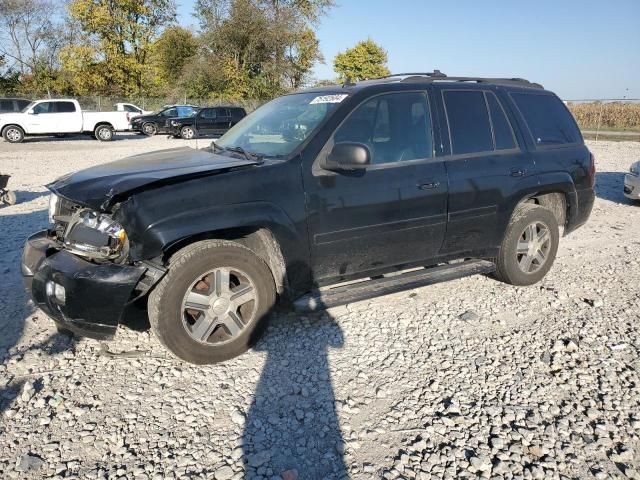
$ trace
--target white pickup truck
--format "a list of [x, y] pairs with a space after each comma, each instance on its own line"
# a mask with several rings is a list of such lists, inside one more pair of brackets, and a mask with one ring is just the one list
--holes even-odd
[[108, 141], [112, 140], [116, 131], [123, 131], [131, 129], [127, 112], [96, 112], [82, 111], [78, 101], [69, 99], [48, 99], [35, 101], [18, 113], [12, 113], [0, 114], [0, 132], [6, 141], [12, 143], [21, 143], [26, 136], [51, 135], [62, 136], [66, 134], [83, 133], [91, 134], [100, 141]]

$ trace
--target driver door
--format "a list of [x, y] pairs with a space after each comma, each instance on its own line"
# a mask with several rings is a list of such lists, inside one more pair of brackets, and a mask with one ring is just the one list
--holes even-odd
[[[336, 130], [317, 158], [311, 171], [305, 173], [308, 224], [311, 247], [313, 277], [318, 283], [367, 276], [428, 261], [438, 255], [445, 235], [447, 204], [447, 175], [444, 164], [434, 156], [431, 115], [426, 92], [400, 92], [379, 95], [366, 100], [354, 109]], [[336, 143], [353, 142], [367, 146], [371, 155], [371, 163], [365, 170], [330, 172], [318, 167]]]

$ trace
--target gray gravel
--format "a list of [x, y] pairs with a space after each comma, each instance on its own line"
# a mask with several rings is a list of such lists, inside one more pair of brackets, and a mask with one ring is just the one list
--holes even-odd
[[284, 312], [276, 316], [254, 351], [220, 365], [197, 368], [169, 357], [140, 321], [120, 330], [117, 340], [102, 347], [98, 341], [60, 337], [44, 314], [28, 306], [20, 281], [18, 259], [26, 235], [46, 225], [46, 193], [42, 185], [68, 171], [133, 154], [187, 143], [180, 140], [134, 137], [103, 145], [92, 140], [30, 141], [21, 145], [0, 144], [0, 171], [14, 174], [11, 187], [18, 192], [19, 205], [0, 209], [0, 327], [0, 470], [2, 478], [170, 479], [175, 478], [239, 479], [502, 478], [633, 478], [640, 479], [640, 336], [640, 205], [632, 205], [621, 193], [623, 172], [640, 157], [640, 142], [590, 143], [598, 168], [598, 198], [589, 224], [562, 241], [555, 267], [541, 284], [526, 288], [509, 287], [486, 277], [474, 277], [337, 308], [331, 312], [303, 317]]

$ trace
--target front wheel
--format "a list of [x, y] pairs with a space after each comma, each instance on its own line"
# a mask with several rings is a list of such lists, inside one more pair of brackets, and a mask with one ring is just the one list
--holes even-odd
[[230, 359], [243, 353], [250, 347], [266, 320], [275, 302], [275, 284], [269, 267], [248, 248], [231, 241], [213, 240], [195, 243], [185, 248], [173, 256], [170, 262], [169, 271], [149, 296], [148, 309], [150, 323], [153, 331], [163, 345], [179, 358], [193, 364], [210, 364]]
[[142, 132], [146, 135], [151, 136], [155, 135], [157, 132], [157, 125], [152, 122], [148, 122], [142, 125]]
[[497, 269], [496, 275], [500, 280], [513, 285], [524, 286], [536, 283], [546, 275], [552, 266], [555, 259], [559, 243], [559, 230], [556, 218], [551, 211], [535, 204], [523, 204], [517, 207], [512, 217], [502, 242], [496, 264]]
[[21, 127], [12, 125], [7, 127], [3, 130], [2, 134], [5, 140], [10, 143], [21, 143], [24, 139], [24, 135], [25, 137], [24, 131]]
[[99, 125], [95, 130], [94, 134], [95, 138], [101, 141], [109, 141], [113, 140], [114, 132], [111, 126], [105, 125]]
[[180, 134], [183, 139], [188, 140], [193, 139], [195, 136], [195, 131], [193, 127], [189, 126], [185, 126], [181, 128]]

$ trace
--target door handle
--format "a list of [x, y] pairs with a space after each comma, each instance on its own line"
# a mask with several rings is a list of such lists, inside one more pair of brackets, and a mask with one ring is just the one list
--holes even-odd
[[428, 182], [423, 184], [419, 184], [418, 187], [419, 189], [424, 190], [434, 189], [439, 187], [440, 186], [440, 182], [436, 181], [432, 182]]
[[525, 175], [526, 171], [526, 169], [520, 168], [512, 168], [510, 172], [510, 175], [513, 177], [521, 177]]

